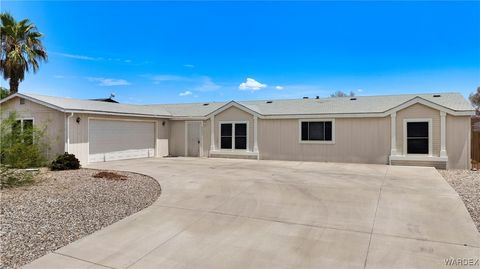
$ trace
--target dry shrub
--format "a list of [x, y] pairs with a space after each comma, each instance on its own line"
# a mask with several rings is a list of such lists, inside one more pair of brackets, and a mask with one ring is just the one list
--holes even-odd
[[101, 178], [111, 180], [127, 180], [127, 176], [121, 175], [113, 172], [101, 171], [103, 172], [99, 172], [92, 176], [95, 178]]

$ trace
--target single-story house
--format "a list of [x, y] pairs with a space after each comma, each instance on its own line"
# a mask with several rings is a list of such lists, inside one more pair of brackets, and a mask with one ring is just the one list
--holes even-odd
[[51, 143], [50, 157], [66, 152], [75, 154], [82, 164], [132, 158], [174, 156], [245, 158], [279, 160], [367, 163], [401, 165], [421, 165], [452, 169], [465, 169], [470, 167], [471, 133], [470, 117], [474, 114], [474, 109], [460, 93], [416, 94], [327, 98], [309, 98], [282, 100], [214, 102], [206, 103], [136, 105], [94, 100], [86, 100], [21, 93], [16, 93], [0, 101], [2, 117], [15, 110], [18, 114], [20, 124], [47, 125], [47, 134]]

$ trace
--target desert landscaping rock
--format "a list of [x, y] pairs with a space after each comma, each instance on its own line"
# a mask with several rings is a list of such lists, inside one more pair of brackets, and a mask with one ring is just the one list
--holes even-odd
[[125, 172], [115, 172], [126, 177], [126, 180], [110, 180], [91, 177], [99, 170], [82, 169], [76, 170], [53, 172], [45, 172], [38, 176], [36, 184], [28, 187], [1, 190], [0, 209], [0, 247], [1, 251], [0, 268], [17, 268], [65, 245], [111, 224], [148, 206], [154, 202], [160, 194], [160, 185], [153, 179], [143, 175]]
[[455, 189], [462, 199], [465, 204], [467, 209], [471, 216], [479, 232], [480, 232], [480, 171], [460, 170], [440, 170], [440, 172], [449, 184]]

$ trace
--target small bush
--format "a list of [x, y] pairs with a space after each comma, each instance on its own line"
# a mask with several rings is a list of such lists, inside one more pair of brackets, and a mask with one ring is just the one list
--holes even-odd
[[21, 170], [9, 168], [9, 167], [4, 165], [0, 165], [0, 189], [3, 189], [15, 187], [28, 185], [33, 183], [34, 182], [32, 173], [23, 171]]
[[74, 154], [70, 154], [66, 152], [62, 155], [60, 155], [49, 165], [50, 169], [54, 171], [59, 170], [66, 170], [79, 169], [80, 167], [80, 163], [78, 159], [76, 158]]
[[126, 180], [127, 178], [126, 176], [122, 175], [113, 172], [109, 172], [103, 171], [98, 173], [92, 176], [95, 178], [102, 178], [112, 180]]

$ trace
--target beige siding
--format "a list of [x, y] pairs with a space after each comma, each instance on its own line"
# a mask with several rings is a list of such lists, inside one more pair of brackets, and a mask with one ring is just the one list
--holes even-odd
[[335, 144], [305, 144], [299, 143], [299, 121], [295, 119], [275, 120], [259, 120], [258, 141], [260, 157], [262, 159], [294, 160], [309, 161], [346, 162], [387, 164], [390, 151], [390, 117], [384, 118], [339, 118], [335, 119]]
[[45, 129], [46, 138], [49, 143], [49, 148], [46, 153], [46, 156], [49, 160], [54, 158], [59, 154], [63, 154], [65, 145], [64, 138], [64, 132], [65, 118], [64, 113], [36, 103], [26, 100], [25, 99], [25, 104], [20, 104], [20, 98], [16, 97], [0, 105], [1, 115], [2, 119], [8, 117], [9, 113], [15, 111], [17, 112], [19, 117], [24, 118], [34, 118], [34, 125], [38, 128]]
[[[121, 120], [140, 120], [155, 121], [157, 124], [157, 133], [156, 140], [157, 146], [156, 151], [156, 155], [160, 157], [168, 155], [168, 141], [170, 132], [169, 129], [170, 127], [169, 120], [165, 119], [144, 118], [134, 117], [115, 116], [87, 114], [74, 114], [74, 116], [69, 119], [70, 129], [70, 137], [69, 152], [75, 154], [82, 164], [86, 164], [88, 161], [89, 146], [88, 139], [88, 119], [91, 118], [114, 119]], [[80, 122], [77, 124], [77, 118], [80, 118]], [[161, 123], [165, 122], [165, 124]]]
[[447, 115], [446, 122], [446, 149], [449, 161], [448, 162], [448, 169], [468, 169], [470, 166], [470, 146], [471, 140], [470, 141], [471, 130], [470, 132], [471, 124], [471, 118], [468, 116], [455, 116]]
[[[170, 150], [170, 154], [173, 156], [185, 156], [185, 120], [172, 120], [171, 123], [170, 144], [169, 142]], [[204, 155], [200, 157], [208, 157], [210, 148], [210, 143], [211, 139], [210, 134], [211, 128], [210, 124], [210, 120], [204, 120], [203, 123], [202, 132], [203, 142], [202, 146], [203, 154]]]
[[175, 156], [184, 156], [185, 154], [185, 121], [175, 121], [175, 120], [170, 122], [170, 139], [169, 141], [170, 155]]
[[215, 146], [218, 150], [220, 148], [219, 143], [219, 123], [223, 121], [248, 121], [248, 146], [247, 151], [253, 151], [253, 143], [254, 143], [253, 139], [254, 129], [253, 131], [254, 126], [253, 115], [246, 112], [235, 107], [231, 107], [214, 116], [215, 125], [214, 128], [215, 141]]
[[416, 104], [411, 106], [397, 112], [397, 118], [396, 127], [397, 135], [396, 133], [397, 145], [397, 153], [403, 155], [404, 133], [404, 119], [432, 119], [432, 150], [433, 156], [439, 156], [440, 150], [440, 111], [426, 106], [421, 104]]

